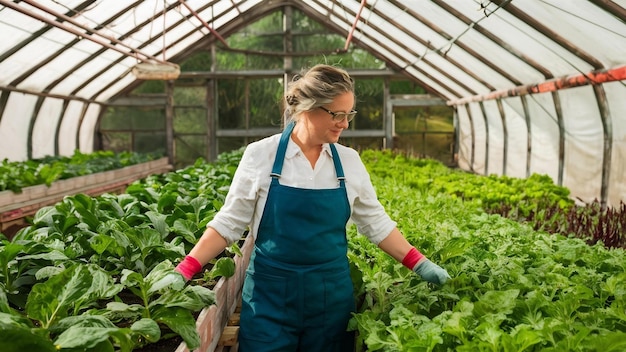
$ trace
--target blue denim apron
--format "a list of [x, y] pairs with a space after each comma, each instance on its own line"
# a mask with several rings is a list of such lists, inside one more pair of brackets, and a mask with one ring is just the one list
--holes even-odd
[[288, 142], [295, 123], [290, 123], [282, 134], [273, 166], [267, 200], [259, 226], [258, 232], [243, 288], [239, 340], [239, 352], [250, 352], [282, 351], [289, 352], [349, 352], [353, 350], [354, 335], [346, 331], [347, 325], [355, 306], [347, 256], [346, 224], [350, 216], [350, 208], [347, 196], [342, 166], [335, 145], [330, 145], [339, 187], [332, 189], [305, 189], [281, 185], [279, 181]]

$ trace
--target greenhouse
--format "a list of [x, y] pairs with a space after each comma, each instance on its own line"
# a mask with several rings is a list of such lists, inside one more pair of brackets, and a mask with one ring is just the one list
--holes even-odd
[[[626, 0], [152, 0], [144, 1], [0, 0], [0, 265], [0, 351], [251, 351], [250, 310], [254, 296], [246, 288], [262, 261], [267, 210], [257, 200], [277, 202], [271, 187], [304, 191], [287, 203], [322, 222], [348, 212], [340, 243], [355, 305], [343, 330], [352, 347], [299, 347], [297, 351], [626, 351]], [[307, 74], [320, 66], [349, 75], [343, 94], [321, 103], [303, 92]], [[322, 116], [340, 130], [336, 139], [322, 139], [313, 161], [297, 137], [306, 125], [290, 122], [293, 116]], [[201, 260], [188, 278], [183, 264], [203, 247], [214, 232], [226, 249]], [[386, 243], [396, 232], [419, 251], [414, 263], [395, 256]], [[301, 339], [323, 330], [316, 314], [304, 311]], [[327, 197], [344, 188], [349, 202], [315, 202], [302, 196], [312, 190]], [[333, 172], [332, 186], [304, 186], [326, 167]], [[267, 164], [267, 189], [243, 178]], [[225, 216], [241, 203], [252, 204], [244, 220]], [[447, 278], [433, 281], [418, 267], [425, 262]], [[287, 136], [285, 162], [277, 170], [280, 134]], [[296, 233], [317, 234], [318, 221], [312, 220]], [[367, 223], [368, 213], [383, 210], [376, 224]], [[293, 148], [309, 163], [297, 169]], [[293, 169], [307, 175], [292, 188]], [[314, 251], [319, 239], [295, 245]], [[352, 195], [362, 176], [366, 194]], [[269, 153], [262, 149], [271, 139], [277, 141]], [[257, 197], [253, 203], [246, 202], [245, 190]], [[311, 107], [294, 111], [308, 99]], [[273, 186], [281, 178], [287, 186]]]

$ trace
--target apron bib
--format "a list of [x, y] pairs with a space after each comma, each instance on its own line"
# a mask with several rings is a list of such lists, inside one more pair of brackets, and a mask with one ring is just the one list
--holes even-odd
[[289, 139], [296, 123], [290, 123], [281, 136], [271, 175], [272, 179], [243, 288], [239, 340], [239, 351], [244, 352], [283, 351], [288, 352], [348, 352], [353, 350], [353, 333], [346, 332], [347, 324], [355, 307], [347, 255], [346, 225], [350, 215], [350, 211], [342, 166], [335, 145], [330, 145], [339, 187], [332, 189], [305, 189], [280, 185], [279, 180]]

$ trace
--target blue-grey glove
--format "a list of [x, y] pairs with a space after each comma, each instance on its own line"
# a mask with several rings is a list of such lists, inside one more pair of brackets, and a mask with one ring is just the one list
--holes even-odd
[[419, 262], [413, 269], [413, 271], [425, 280], [431, 283], [438, 284], [443, 284], [451, 277], [446, 270], [438, 265], [433, 263], [429, 259], [424, 259]]

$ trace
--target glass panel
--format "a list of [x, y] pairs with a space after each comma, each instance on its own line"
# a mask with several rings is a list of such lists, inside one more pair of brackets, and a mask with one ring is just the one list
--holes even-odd
[[183, 105], [192, 106], [206, 106], [206, 87], [184, 87], [176, 86], [173, 93], [174, 105], [179, 106]]
[[383, 138], [375, 137], [352, 137], [350, 138], [340, 138], [339, 143], [353, 148], [357, 150], [372, 149], [383, 149]]
[[206, 136], [190, 135], [177, 135], [175, 142], [176, 147], [175, 150], [175, 167], [178, 168], [193, 164], [198, 158], [208, 159], [206, 154], [207, 150]]
[[281, 69], [283, 66], [283, 61], [282, 57], [273, 56], [255, 55], [249, 54], [247, 55], [239, 53], [220, 51], [216, 56], [218, 70], [249, 70], [260, 69]]
[[395, 130], [397, 133], [412, 132], [454, 132], [453, 119], [453, 108], [446, 106], [425, 106], [421, 107], [402, 108], [398, 107], [394, 108], [395, 120]]
[[165, 92], [165, 81], [161, 80], [147, 80], [142, 83], [136, 88], [133, 90], [133, 94], [140, 94], [161, 93]]
[[280, 126], [282, 114], [281, 111], [281, 101], [283, 92], [282, 79], [269, 78], [267, 79], [258, 79], [250, 80], [250, 126], [251, 128]]
[[218, 82], [218, 129], [246, 128], [245, 118], [246, 114], [245, 91], [246, 81], [242, 80], [233, 80], [223, 79]]
[[391, 80], [389, 86], [390, 94], [427, 94], [424, 88], [415, 82], [407, 80]]
[[355, 83], [356, 106], [355, 108], [358, 112], [354, 119], [350, 124], [350, 129], [360, 130], [367, 129], [383, 130], [383, 110], [384, 106], [383, 87], [383, 79], [356, 79]]
[[163, 108], [151, 107], [109, 107], [100, 122], [100, 130], [165, 130], [165, 112]]
[[454, 137], [453, 133], [430, 133], [426, 132], [418, 133], [398, 133], [394, 139], [394, 148], [402, 150], [410, 154], [423, 158], [430, 158], [438, 160], [446, 164], [450, 165], [454, 163], [453, 156], [453, 147]]
[[[240, 31], [229, 36], [226, 40], [231, 48], [249, 51], [244, 53], [224, 51], [219, 51], [216, 56], [218, 69], [226, 70], [279, 69], [283, 67], [283, 60], [282, 53], [284, 49], [282, 31], [282, 12], [278, 11], [267, 16], [251, 24]], [[261, 51], [268, 53], [274, 52], [278, 54], [275, 55], [256, 55], [253, 53]]]
[[207, 113], [206, 109], [194, 108], [175, 108], [174, 113], [175, 117], [173, 122], [175, 133], [207, 133]]
[[240, 138], [224, 137], [217, 139], [217, 150], [218, 154], [231, 151], [236, 150], [247, 145], [248, 143], [245, 138]]
[[194, 54], [189, 58], [182, 62], [180, 65], [181, 72], [186, 71], [210, 71], [211, 65], [211, 53], [207, 51], [201, 51]]
[[133, 151], [140, 153], [154, 153], [162, 155], [167, 155], [167, 147], [166, 136], [164, 132], [153, 132], [143, 133], [139, 132], [134, 134]]
[[128, 151], [132, 150], [132, 132], [101, 132], [102, 146], [103, 150], [110, 150], [116, 152]]

